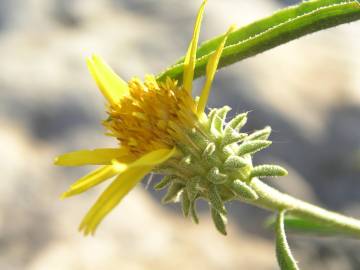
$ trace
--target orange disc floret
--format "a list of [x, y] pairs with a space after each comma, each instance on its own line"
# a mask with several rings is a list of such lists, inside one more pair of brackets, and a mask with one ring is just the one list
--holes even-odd
[[109, 105], [108, 110], [109, 118], [103, 122], [104, 126], [109, 130], [110, 134], [118, 139], [122, 147], [128, 149], [130, 153], [137, 157], [145, 153], [161, 148], [175, 146], [177, 141], [181, 141], [184, 135], [184, 131], [191, 129], [195, 125], [197, 120], [196, 111], [196, 104], [189, 94], [182, 86], [178, 86], [176, 81], [169, 78], [164, 82], [157, 83], [153, 76], [146, 76], [144, 83], [137, 78], [132, 79], [128, 84], [129, 94], [124, 96], [118, 103]]

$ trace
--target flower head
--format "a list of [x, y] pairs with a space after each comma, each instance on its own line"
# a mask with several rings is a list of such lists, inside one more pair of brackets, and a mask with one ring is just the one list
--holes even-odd
[[109, 119], [104, 122], [104, 126], [108, 129], [110, 134], [118, 139], [122, 148], [127, 149], [129, 155], [135, 159], [154, 150], [165, 148], [172, 148], [176, 145], [176, 141], [183, 140], [183, 129], [189, 130], [196, 125], [197, 117], [195, 113], [196, 105], [191, 96], [182, 87], [177, 85], [177, 82], [168, 78], [165, 82], [158, 83], [153, 76], [147, 76], [144, 83], [137, 79], [132, 79], [128, 84], [129, 95], [125, 96], [117, 103], [109, 105], [108, 109]]
[[209, 201], [214, 222], [220, 232], [225, 233], [226, 212], [223, 202], [235, 197], [240, 197], [246, 200], [254, 200], [258, 196], [247, 184], [252, 177], [259, 176], [272, 169], [274, 175], [280, 174], [278, 167], [253, 168], [251, 161], [251, 154], [271, 144], [266, 140], [270, 133], [269, 127], [249, 136], [238, 131], [246, 123], [246, 114], [240, 114], [227, 124], [225, 122], [226, 113], [231, 109], [227, 106], [211, 110], [208, 116], [204, 111], [218, 64], [228, 36], [234, 29], [233, 25], [223, 37], [218, 49], [211, 56], [207, 66], [205, 83], [199, 99], [192, 98], [192, 88], [200, 26], [206, 1], [200, 7], [195, 24], [194, 31], [184, 62], [183, 84], [169, 78], [159, 83], [153, 75], [148, 75], [143, 82], [137, 78], [133, 78], [127, 83], [114, 73], [110, 67], [98, 56], [94, 55], [87, 59], [88, 67], [98, 86], [107, 101], [107, 112], [109, 116], [103, 123], [109, 134], [118, 140], [119, 146], [115, 148], [103, 148], [92, 150], [83, 150], [67, 153], [56, 158], [55, 165], [76, 166], [92, 164], [102, 166], [74, 183], [63, 195], [64, 198], [81, 193], [105, 181], [114, 177], [112, 182], [89, 211], [79, 227], [85, 234], [94, 233], [97, 227], [103, 219], [143, 177], [152, 172], [166, 175], [154, 188], [170, 187], [162, 202], [177, 201], [181, 195], [184, 216], [192, 215], [194, 222], [198, 220], [195, 207], [196, 200], [201, 198]]

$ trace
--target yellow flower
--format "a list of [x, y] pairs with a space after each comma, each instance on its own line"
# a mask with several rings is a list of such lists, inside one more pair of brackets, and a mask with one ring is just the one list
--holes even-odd
[[210, 136], [207, 131], [208, 119], [204, 111], [208, 98], [212, 82], [228, 35], [235, 27], [230, 28], [218, 48], [213, 54], [208, 63], [206, 73], [206, 81], [198, 101], [192, 98], [192, 86], [200, 27], [206, 1], [203, 1], [197, 16], [192, 39], [184, 61], [183, 85], [179, 85], [177, 81], [168, 78], [163, 82], [157, 82], [154, 76], [148, 75], [143, 83], [135, 77], [127, 83], [115, 74], [112, 70], [99, 56], [95, 55], [87, 59], [88, 67], [100, 90], [108, 102], [107, 109], [109, 116], [103, 123], [109, 134], [119, 140], [119, 146], [115, 148], [101, 148], [93, 150], [82, 150], [64, 154], [56, 158], [55, 164], [63, 166], [102, 165], [102, 166], [74, 183], [62, 196], [64, 198], [81, 193], [109, 179], [116, 177], [89, 211], [80, 225], [80, 229], [85, 235], [94, 233], [99, 224], [108, 213], [149, 173], [172, 170], [172, 175], [176, 175], [176, 169], [182, 170], [176, 166], [187, 158], [187, 152], [196, 151], [201, 145], [201, 140], [195, 138], [202, 135], [203, 140]]

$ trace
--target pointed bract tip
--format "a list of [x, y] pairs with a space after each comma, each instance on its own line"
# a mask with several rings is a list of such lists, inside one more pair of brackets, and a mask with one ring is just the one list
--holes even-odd
[[59, 165], [59, 157], [55, 157], [53, 161], [53, 165]]

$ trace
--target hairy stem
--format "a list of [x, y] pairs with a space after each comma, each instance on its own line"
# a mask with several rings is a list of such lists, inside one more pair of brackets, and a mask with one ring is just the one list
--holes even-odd
[[265, 209], [278, 211], [285, 210], [290, 214], [294, 216], [315, 222], [325, 227], [330, 228], [340, 234], [360, 238], [360, 220], [349, 217], [330, 211], [300, 200], [286, 194], [280, 192], [264, 183], [255, 177], [250, 184], [259, 196], [259, 199], [250, 203]]
[[[260, 20], [243, 27], [230, 34], [219, 63], [219, 68], [227, 66], [247, 58], [258, 54], [285, 43], [315, 32], [360, 19], [360, 6], [359, 2], [350, 0], [314, 0], [312, 1], [305, 1], [295, 6], [283, 9], [266, 18]], [[222, 40], [223, 36], [221, 35], [205, 42], [198, 48], [195, 70], [195, 78], [205, 75], [206, 66], [211, 55], [218, 47]], [[163, 80], [168, 77], [181, 81], [184, 67], [183, 62], [184, 58], [182, 58], [156, 77], [159, 80]]]

